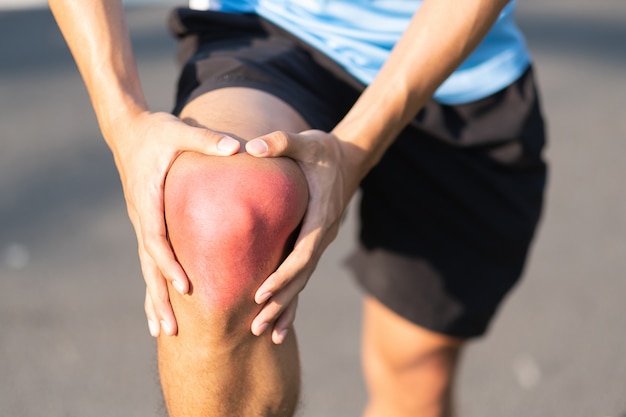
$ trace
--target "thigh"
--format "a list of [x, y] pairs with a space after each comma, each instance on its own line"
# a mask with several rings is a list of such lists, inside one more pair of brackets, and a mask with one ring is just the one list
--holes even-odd
[[432, 102], [402, 134], [362, 184], [360, 245], [350, 263], [365, 291], [397, 314], [415, 324], [441, 334], [464, 338], [480, 336], [484, 333], [502, 300], [519, 279], [540, 215], [547, 169], [542, 159], [543, 125], [531, 75], [527, 73], [517, 84], [494, 96], [466, 106], [443, 106]]
[[210, 91], [198, 96], [184, 106], [180, 114], [181, 119], [190, 124], [229, 134], [243, 142], [245, 142], [258, 136], [279, 130], [297, 132], [311, 128], [305, 120], [295, 109], [281, 99], [261, 90], [242, 87], [229, 87]]
[[[262, 91], [286, 103], [298, 113], [311, 128], [330, 131], [349, 109], [358, 96], [361, 86], [340, 67], [306, 44], [260, 17], [252, 14], [234, 14], [211, 11], [196, 11], [178, 7], [171, 15], [170, 28], [179, 40], [179, 55], [182, 65], [177, 89], [174, 113], [178, 115], [187, 104], [208, 93], [220, 89], [238, 87]], [[235, 117], [239, 120], [246, 117], [235, 108]], [[216, 103], [218, 110], [222, 104]]]

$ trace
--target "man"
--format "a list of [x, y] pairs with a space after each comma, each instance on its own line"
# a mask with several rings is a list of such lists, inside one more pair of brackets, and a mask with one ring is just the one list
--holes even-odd
[[363, 416], [448, 416], [452, 414], [452, 381], [463, 341], [483, 334], [503, 297], [518, 279], [540, 214], [545, 177], [543, 125], [526, 47], [513, 21], [514, 3], [498, 0], [317, 1], [297, 0], [211, 2], [212, 11], [180, 9], [172, 15], [171, 28], [180, 39], [183, 64], [174, 115], [150, 112], [144, 102], [120, 2], [97, 0], [50, 0], [50, 5], [86, 83], [103, 134], [114, 155], [137, 236], [142, 269], [147, 286], [146, 309], [151, 334], [158, 338], [159, 366], [165, 399], [170, 416], [291, 416], [296, 410], [299, 387], [297, 343], [292, 328], [298, 298], [322, 253], [335, 236], [343, 212], [356, 189], [361, 187], [361, 244], [350, 263], [367, 294], [364, 303], [363, 364], [370, 397]]

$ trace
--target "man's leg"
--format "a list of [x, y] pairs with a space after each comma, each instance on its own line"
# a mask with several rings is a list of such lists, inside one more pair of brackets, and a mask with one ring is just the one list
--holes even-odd
[[[254, 292], [265, 278], [277, 267], [289, 248], [292, 236], [303, 216], [308, 200], [306, 181], [298, 166], [287, 158], [259, 159], [243, 153], [230, 157], [215, 157], [186, 153], [176, 160], [168, 175], [165, 190], [165, 210], [169, 236], [176, 256], [190, 278], [191, 294], [182, 297], [170, 288], [170, 296], [179, 327], [176, 337], [161, 336], [158, 341], [159, 367], [165, 401], [171, 417], [215, 417], [292, 416], [297, 405], [300, 383], [298, 351], [294, 332], [290, 331], [282, 345], [273, 345], [269, 331], [259, 338], [251, 334], [250, 323], [260, 308], [253, 300]], [[265, 93], [248, 89], [230, 88], [210, 92], [191, 102], [180, 116], [185, 120], [247, 140], [275, 130], [301, 131], [308, 127], [302, 118], [283, 102]]]
[[421, 328], [397, 315], [372, 297], [366, 297], [364, 304], [364, 318], [362, 354], [363, 368], [370, 398], [363, 417], [452, 417], [452, 386], [456, 367], [463, 341], [434, 333]]

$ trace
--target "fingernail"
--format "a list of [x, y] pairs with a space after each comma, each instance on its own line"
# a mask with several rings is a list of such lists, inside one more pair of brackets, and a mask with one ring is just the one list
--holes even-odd
[[264, 293], [260, 295], [257, 299], [257, 304], [262, 304], [266, 302], [272, 295], [270, 292], [264, 292]]
[[160, 321], [161, 326], [164, 330], [167, 335], [169, 335], [171, 331], [171, 328], [168, 323], [164, 320]]
[[257, 326], [256, 330], [255, 335], [259, 336], [263, 334], [267, 329], [269, 325], [268, 323], [262, 323], [261, 325]]
[[249, 141], [246, 145], [246, 151], [249, 153], [257, 155], [262, 155], [268, 152], [269, 148], [266, 142], [260, 139], [254, 139], [256, 140]]
[[178, 281], [173, 281], [173, 285], [178, 292], [182, 295], [184, 295], [184, 288], [183, 284], [182, 284]]
[[157, 323], [152, 320], [148, 320], [149, 331], [152, 337], [158, 337], [160, 329]]
[[227, 136], [223, 136], [220, 140], [217, 145], [218, 150], [219, 150], [225, 153], [231, 153], [235, 151], [239, 148], [239, 142], [235, 139], [231, 137]]

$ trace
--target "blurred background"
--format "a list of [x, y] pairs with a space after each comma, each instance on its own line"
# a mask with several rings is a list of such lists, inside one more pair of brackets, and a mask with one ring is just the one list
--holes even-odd
[[[40, 0], [0, 0], [0, 417], [141, 417], [163, 415], [155, 358], [155, 344], [148, 333], [143, 310], [144, 285], [139, 271], [134, 234], [126, 215], [121, 189], [111, 156], [101, 137], [82, 82], [50, 13]], [[533, 56], [549, 123], [550, 143], [546, 155], [552, 167], [544, 218], [522, 283], [505, 303], [487, 338], [470, 344], [459, 376], [459, 417], [626, 417], [626, 102], [626, 2], [622, 0], [520, 0], [518, 21], [526, 33]], [[360, 293], [341, 264], [354, 242], [355, 222], [351, 212], [338, 239], [327, 252], [301, 299], [297, 322], [302, 354], [304, 387], [301, 417], [358, 417], [366, 397], [359, 366]], [[176, 73], [175, 45], [165, 29], [166, 12], [176, 2], [128, 1], [128, 16], [144, 87], [153, 110], [170, 110]]]

